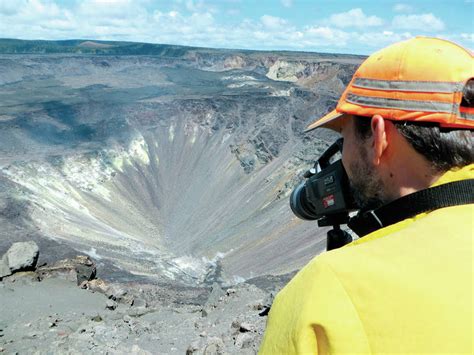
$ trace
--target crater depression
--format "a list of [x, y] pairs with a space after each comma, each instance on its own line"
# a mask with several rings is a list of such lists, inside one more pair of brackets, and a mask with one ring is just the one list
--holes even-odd
[[111, 42], [105, 48], [81, 46], [81, 41], [69, 41], [58, 48], [57, 42], [46, 42], [34, 47], [25, 46], [21, 53], [10, 53], [7, 46], [0, 47], [0, 135], [0, 255], [15, 241], [33, 239], [41, 246], [43, 261], [79, 252], [87, 254], [103, 265], [102, 278], [131, 279], [141, 277], [158, 281], [196, 284], [217, 282], [232, 283], [265, 274], [282, 274], [299, 268], [325, 247], [325, 230], [294, 217], [288, 205], [289, 193], [315, 158], [335, 137], [327, 131], [303, 135], [303, 129], [311, 120], [332, 108], [360, 61], [360, 57], [304, 53], [232, 51], [153, 45], [147, 47]]

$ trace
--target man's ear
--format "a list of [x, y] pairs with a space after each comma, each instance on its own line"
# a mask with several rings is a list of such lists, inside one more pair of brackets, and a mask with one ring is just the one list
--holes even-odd
[[388, 126], [391, 125], [391, 122], [385, 121], [383, 117], [379, 115], [374, 115], [371, 119], [371, 128], [373, 141], [372, 142], [372, 151], [371, 158], [372, 162], [375, 166], [379, 165], [382, 157], [386, 150], [388, 146]]

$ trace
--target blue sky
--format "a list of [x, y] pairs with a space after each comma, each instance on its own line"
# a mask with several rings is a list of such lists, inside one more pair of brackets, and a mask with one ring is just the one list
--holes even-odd
[[135, 41], [224, 48], [277, 49], [364, 54], [368, 54], [391, 43], [418, 35], [442, 37], [459, 43], [470, 49], [474, 49], [474, 0], [413, 0], [409, 1], [385, 0], [374, 1], [364, 0], [259, 0], [65, 0], [0, 0], [0, 37], [31, 39], [70, 39], [75, 38]]

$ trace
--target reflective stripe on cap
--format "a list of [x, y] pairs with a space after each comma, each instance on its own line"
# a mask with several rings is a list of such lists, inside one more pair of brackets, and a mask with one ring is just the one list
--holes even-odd
[[403, 81], [385, 80], [381, 80], [362, 78], [358, 77], [354, 81], [351, 86], [367, 89], [377, 89], [385, 91], [397, 91], [418, 92], [441, 93], [450, 93], [461, 92], [464, 84], [461, 82], [442, 82], [420, 81]]
[[434, 101], [401, 100], [388, 98], [374, 97], [362, 96], [348, 93], [346, 99], [347, 102], [359, 105], [381, 108], [387, 108], [411, 111], [418, 111], [442, 113], [452, 113], [458, 111], [459, 105]]

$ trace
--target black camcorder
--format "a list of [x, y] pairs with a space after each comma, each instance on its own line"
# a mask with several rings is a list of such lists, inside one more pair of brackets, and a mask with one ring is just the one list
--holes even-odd
[[298, 217], [305, 220], [317, 220], [319, 226], [332, 226], [335, 228], [328, 232], [328, 242], [327, 249], [330, 250], [346, 244], [352, 240], [349, 234], [339, 229], [339, 224], [346, 224], [349, 220], [349, 213], [358, 209], [351, 192], [348, 176], [342, 164], [342, 159], [335, 159], [342, 151], [343, 138], [340, 138], [326, 150], [316, 162], [313, 167], [304, 174], [306, 180], [296, 187], [291, 194], [290, 199], [290, 206], [294, 214]]

